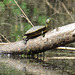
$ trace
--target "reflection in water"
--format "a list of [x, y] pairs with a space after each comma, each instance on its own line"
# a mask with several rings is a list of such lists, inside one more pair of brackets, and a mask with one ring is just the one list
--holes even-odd
[[[25, 74], [27, 72], [33, 73], [37, 75], [42, 75], [40, 74], [47, 75], [51, 75], [49, 74], [54, 75], [63, 75], [74, 74], [75, 72], [74, 73], [75, 67], [74, 68], [75, 62], [75, 60], [63, 60], [65, 59], [61, 60], [53, 60], [51, 59], [47, 61], [40, 60], [42, 59], [33, 58], [30, 56], [26, 57], [28, 56], [17, 55], [13, 55], [15, 56], [12, 55], [8, 55], [4, 54], [3, 56], [2, 54], [3, 60], [1, 57], [0, 59], [1, 61], [0, 62], [6, 63], [6, 66], [10, 66], [21, 71]], [[11, 58], [6, 58], [8, 57], [11, 56], [9, 57]], [[47, 59], [47, 57], [44, 58]], [[12, 56], [13, 56], [14, 57], [10, 57]]]

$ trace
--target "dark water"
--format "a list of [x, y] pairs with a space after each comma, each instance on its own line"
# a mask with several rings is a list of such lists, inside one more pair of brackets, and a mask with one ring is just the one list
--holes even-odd
[[50, 57], [45, 57], [45, 58], [44, 62], [42, 59], [43, 57], [42, 56], [37, 59], [38, 58], [32, 58], [31, 56], [29, 57], [21, 55], [17, 56], [16, 55], [13, 57], [9, 57], [8, 59], [9, 54], [8, 56], [6, 55], [4, 55], [0, 57], [0, 61], [1, 59], [0, 64], [0, 74], [3, 75], [14, 75], [12, 74], [17, 75], [75, 75], [75, 60], [73, 59], [50, 59]]

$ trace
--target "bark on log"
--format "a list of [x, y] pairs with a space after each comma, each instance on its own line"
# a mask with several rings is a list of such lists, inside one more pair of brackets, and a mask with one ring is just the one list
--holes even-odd
[[10, 53], [14, 52], [15, 53], [22, 53], [31, 54], [35, 54], [41, 52], [45, 52], [43, 51], [49, 50], [53, 48], [54, 48], [65, 45], [70, 43], [75, 42], [75, 23], [72, 23], [61, 27], [59, 27], [51, 31], [51, 30], [46, 33], [45, 36], [46, 37], [41, 36], [28, 40], [27, 44], [25, 45], [23, 40], [11, 43], [4, 45], [0, 47], [0, 52]]

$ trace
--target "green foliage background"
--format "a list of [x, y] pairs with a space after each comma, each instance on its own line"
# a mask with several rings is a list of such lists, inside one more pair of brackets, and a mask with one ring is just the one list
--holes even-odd
[[[75, 18], [75, 16], [72, 16], [75, 14], [74, 11], [75, 13], [75, 9], [74, 0], [70, 1], [66, 0], [67, 1], [60, 1], [64, 4], [68, 11], [71, 15], [67, 14], [66, 10], [65, 9], [61, 4], [60, 2], [55, 0], [53, 2], [52, 0], [48, 2], [52, 5], [53, 8], [50, 8], [50, 6], [46, 4], [47, 3], [43, 0], [39, 1], [35, 0], [31, 1], [32, 0], [16, 0], [17, 2], [23, 10], [34, 25], [45, 25], [45, 22], [47, 18], [52, 17], [53, 20], [52, 20], [51, 24], [53, 28], [64, 25], [70, 23], [74, 22]], [[1, 0], [0, 3], [0, 9], [1, 7], [0, 12], [0, 33], [2, 33], [8, 40], [13, 41], [21, 40], [25, 32], [32, 27], [27, 21], [25, 18], [21, 17], [22, 13], [15, 3], [14, 0]], [[0, 39], [2, 39], [3, 42], [8, 42], [6, 41], [5, 41], [1, 36]], [[57, 12], [53, 9], [55, 9], [59, 11], [59, 13], [55, 13]], [[68, 2], [67, 4], [65, 3]], [[73, 5], [70, 5], [71, 4]], [[72, 18], [73, 17], [73, 20]]]

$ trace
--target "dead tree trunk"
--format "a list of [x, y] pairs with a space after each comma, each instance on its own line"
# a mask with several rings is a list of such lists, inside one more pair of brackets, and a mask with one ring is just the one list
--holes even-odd
[[0, 47], [0, 52], [8, 53], [12, 53], [12, 52], [16, 53], [20, 53], [33, 54], [31, 53], [35, 54], [41, 52], [45, 52], [43, 51], [49, 50], [53, 48], [54, 48], [65, 45], [70, 43], [75, 42], [75, 23], [71, 23], [73, 24], [64, 25], [66, 26], [59, 27], [51, 31], [48, 31], [45, 35], [45, 37], [41, 36], [31, 39], [29, 39], [26, 45], [25, 45], [23, 40], [11, 43], [1, 46]]

